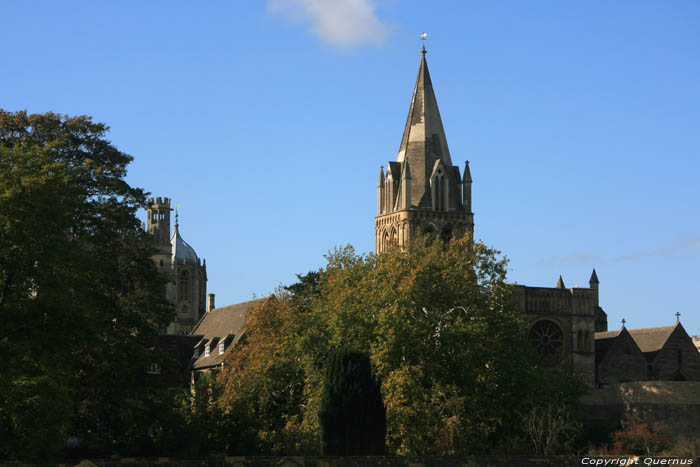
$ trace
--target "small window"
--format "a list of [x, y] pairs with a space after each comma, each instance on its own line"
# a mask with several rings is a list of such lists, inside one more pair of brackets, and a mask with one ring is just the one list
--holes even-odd
[[224, 342], [220, 342], [222, 343], [219, 343], [218, 350], [220, 355], [224, 353]]
[[151, 363], [149, 367], [148, 374], [151, 374], [158, 375], [161, 373], [161, 369], [159, 364], [155, 363]]
[[198, 358], [200, 355], [200, 350], [198, 347], [194, 349], [194, 358]]
[[205, 350], [205, 357], [208, 357], [210, 354], [210, 346], [208, 345], [206, 345]]

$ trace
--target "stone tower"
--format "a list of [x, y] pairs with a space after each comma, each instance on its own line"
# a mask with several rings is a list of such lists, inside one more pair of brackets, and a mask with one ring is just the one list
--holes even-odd
[[175, 218], [174, 231], [171, 238], [170, 233], [170, 199], [157, 197], [148, 199], [148, 219], [147, 230], [152, 235], [156, 250], [153, 259], [160, 271], [166, 278], [168, 282], [166, 286], [166, 298], [174, 305], [176, 312], [175, 320], [166, 329], [166, 334], [188, 334], [205, 312], [207, 275], [206, 270], [206, 261], [201, 261], [194, 250], [183, 238], [179, 231], [179, 225], [177, 212]]
[[171, 200], [168, 198], [148, 198], [148, 211], [147, 230], [152, 236], [156, 252], [153, 258], [161, 273], [164, 273], [170, 269], [171, 253], [170, 238], [170, 224]]
[[381, 166], [378, 187], [378, 211], [375, 224], [377, 253], [383, 252], [392, 242], [402, 247], [418, 235], [426, 233], [438, 234], [443, 239], [457, 238], [466, 234], [473, 239], [473, 214], [471, 210], [471, 175], [467, 161], [462, 177], [458, 167], [452, 164], [446, 138], [433, 89], [426, 60], [426, 51], [423, 46], [418, 75], [404, 131], [396, 161], [389, 162], [386, 171]]

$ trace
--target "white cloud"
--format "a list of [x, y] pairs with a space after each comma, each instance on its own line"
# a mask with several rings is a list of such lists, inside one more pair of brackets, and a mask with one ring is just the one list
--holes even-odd
[[383, 44], [387, 35], [387, 26], [376, 17], [374, 10], [373, 0], [267, 0], [267, 11], [271, 14], [280, 14], [295, 22], [309, 22], [311, 31], [324, 41], [335, 46], [348, 47], [364, 44], [377, 45]]

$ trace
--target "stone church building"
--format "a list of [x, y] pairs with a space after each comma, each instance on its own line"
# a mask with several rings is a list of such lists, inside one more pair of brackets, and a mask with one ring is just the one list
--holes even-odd
[[[700, 353], [679, 322], [672, 326], [643, 329], [608, 331], [607, 315], [599, 303], [599, 278], [593, 269], [588, 287], [567, 288], [561, 276], [554, 287], [513, 286], [513, 303], [524, 316], [529, 340], [540, 355], [544, 366], [574, 372], [592, 387], [603, 387], [631, 381], [700, 380]], [[453, 164], [426, 60], [426, 51], [423, 46], [417, 78], [397, 158], [381, 168], [377, 188], [377, 215], [375, 219], [376, 252], [380, 253], [392, 244], [403, 246], [420, 234], [433, 234], [446, 241], [464, 236], [474, 239], [474, 216], [471, 197], [472, 177], [467, 160], [463, 170]], [[235, 350], [236, 345], [245, 334], [246, 316], [251, 308], [273, 297], [215, 308], [213, 293], [205, 309], [207, 272], [205, 264], [180, 234], [177, 213], [172, 236], [170, 230], [170, 200], [166, 198], [151, 198], [148, 203], [148, 228], [157, 250], [154, 261], [168, 281], [166, 296], [176, 308], [176, 318], [166, 330], [168, 334], [191, 334], [198, 337], [190, 365], [195, 372], [215, 370], [222, 367], [225, 353]]]
[[[544, 365], [574, 372], [593, 387], [623, 381], [641, 381], [667, 379], [685, 379], [700, 380], [700, 354], [679, 322], [674, 326], [651, 329], [608, 331], [607, 315], [599, 303], [599, 280], [594, 269], [587, 288], [567, 288], [560, 276], [555, 288], [513, 285], [513, 298], [516, 308], [525, 315], [529, 339], [541, 356]], [[459, 167], [453, 165], [426, 60], [426, 51], [423, 46], [418, 74], [397, 158], [381, 168], [377, 188], [377, 215], [375, 219], [376, 252], [381, 254], [391, 243], [402, 247], [418, 235], [432, 233], [445, 240], [465, 236], [474, 239], [474, 218], [471, 195], [472, 178], [468, 160], [461, 174]]]
[[201, 261], [194, 250], [183, 238], [179, 231], [178, 215], [175, 216], [174, 231], [171, 237], [171, 200], [167, 198], [149, 198], [147, 213], [147, 231], [152, 235], [156, 253], [152, 258], [159, 270], [167, 280], [166, 291], [166, 298], [175, 306], [176, 314], [175, 320], [165, 330], [165, 334], [189, 334], [205, 312], [206, 286], [207, 279], [206, 266], [206, 260]]

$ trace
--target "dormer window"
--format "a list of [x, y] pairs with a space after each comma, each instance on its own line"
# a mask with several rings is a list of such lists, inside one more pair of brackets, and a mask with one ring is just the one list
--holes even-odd
[[161, 373], [161, 369], [159, 364], [155, 363], [152, 363], [149, 365], [148, 374], [158, 375]]
[[210, 353], [210, 346], [207, 344], [205, 348], [205, 357], [209, 357]]
[[198, 346], [197, 348], [194, 349], [194, 358], [199, 358], [200, 354], [200, 350]]
[[220, 356], [221, 355], [224, 353], [224, 342], [220, 342], [218, 346], [218, 350]]

